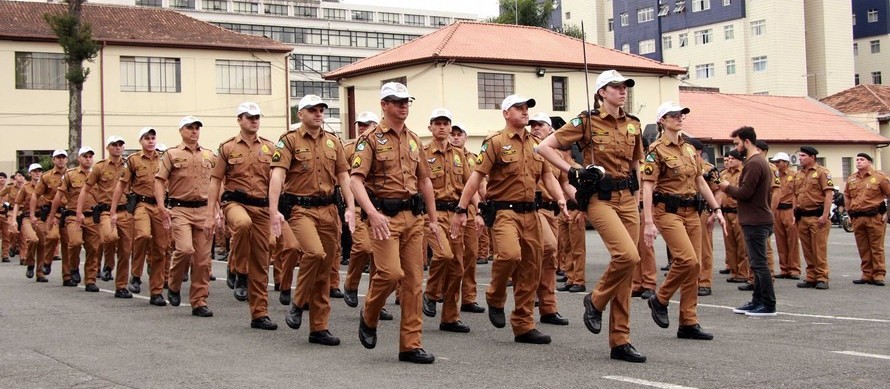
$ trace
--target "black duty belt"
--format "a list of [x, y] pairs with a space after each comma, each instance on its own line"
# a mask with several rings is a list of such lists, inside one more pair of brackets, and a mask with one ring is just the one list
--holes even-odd
[[722, 213], [727, 214], [736, 214], [739, 212], [738, 211], [737, 207], [721, 207], [721, 209]]
[[852, 218], [863, 217], [868, 217], [875, 216], [879, 214], [883, 214], [887, 212], [887, 208], [885, 204], [881, 204], [880, 206], [869, 209], [857, 211], [848, 211], [848, 215]]
[[502, 210], [511, 210], [518, 213], [524, 213], [535, 212], [537, 209], [535, 202], [507, 202], [491, 201], [492, 204], [495, 210], [499, 211]]
[[127, 205], [125, 204], [121, 204], [116, 207], [116, 212], [123, 212], [127, 211]]
[[198, 208], [205, 206], [208, 204], [207, 200], [190, 201], [186, 201], [170, 198], [169, 198], [167, 202], [169, 207], [173, 208], [174, 207]]
[[221, 197], [221, 201], [226, 202], [231, 201], [250, 206], [261, 207], [269, 207], [269, 202], [268, 198], [262, 198], [252, 197], [242, 192], [238, 191], [225, 191]]
[[445, 212], [454, 212], [459, 203], [458, 201], [436, 201], [435, 203], [437, 212], [438, 211]]
[[134, 193], [132, 195], [136, 200], [137, 202], [141, 202], [153, 205], [157, 204], [155, 197], [151, 196], [146, 196]]
[[703, 200], [700, 196], [686, 197], [677, 195], [662, 193], [655, 193], [653, 196], [653, 205], [657, 205], [662, 202], [665, 206], [665, 210], [670, 213], [677, 213], [680, 208], [694, 208], [700, 212], [705, 209], [705, 204]]
[[282, 196], [288, 203], [288, 204], [293, 206], [312, 207], [317, 207], [326, 206], [334, 204], [333, 196], [298, 196], [287, 193], [283, 193]]
[[552, 211], [557, 214], [560, 212], [561, 208], [557, 202], [542, 202], [540, 208], [538, 209], [543, 209], [545, 210]]
[[806, 217], [821, 217], [823, 214], [824, 209], [822, 208], [815, 209], [811, 210], [805, 210], [801, 209], [797, 208], [799, 209], [795, 209], [794, 214], [795, 212], [795, 217], [799, 218]]
[[567, 204], [567, 209], [570, 211], [575, 211], [580, 210], [579, 205], [572, 201], [568, 201]]
[[784, 210], [791, 209], [793, 208], [793, 204], [789, 203], [779, 203], [777, 207], [778, 210]]

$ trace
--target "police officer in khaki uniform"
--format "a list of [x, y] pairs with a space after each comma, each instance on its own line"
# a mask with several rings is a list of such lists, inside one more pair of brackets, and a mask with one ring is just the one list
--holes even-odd
[[511, 323], [516, 343], [549, 344], [551, 340], [550, 336], [542, 334], [536, 327], [534, 317], [534, 300], [540, 281], [543, 248], [541, 224], [536, 211], [535, 194], [539, 182], [543, 181], [547, 190], [554, 195], [561, 212], [567, 214], [566, 205], [559, 183], [542, 157], [534, 151], [537, 143], [525, 127], [528, 123], [528, 108], [535, 106], [535, 100], [510, 94], [500, 103], [505, 123], [505, 128], [490, 135], [483, 141], [482, 150], [477, 158], [477, 166], [464, 188], [451, 228], [451, 236], [457, 236], [465, 226], [467, 219], [466, 211], [484, 176], [489, 175], [487, 189], [488, 209], [495, 212], [493, 223], [489, 221], [494, 239], [494, 260], [492, 266], [492, 280], [486, 292], [489, 319], [496, 328], [506, 327], [504, 308], [507, 299], [506, 290], [508, 278], [512, 277], [515, 306], [511, 316]]
[[[174, 248], [169, 278], [168, 299], [173, 306], [179, 306], [181, 302], [181, 287], [186, 269], [191, 267], [189, 298], [193, 316], [212, 317], [213, 313], [207, 306], [207, 299], [209, 295], [210, 261], [210, 232], [205, 230], [205, 219], [207, 215], [208, 195], [210, 176], [216, 162], [215, 156], [210, 150], [202, 147], [198, 143], [203, 122], [192, 116], [186, 116], [179, 121], [179, 132], [182, 138], [180, 145], [167, 149], [161, 159], [156, 177], [154, 192], [156, 203], [164, 203], [165, 195], [169, 196], [168, 207], [159, 207], [164, 226], [171, 231]], [[220, 218], [217, 212], [215, 219]]]
[[[2, 248], [4, 256], [15, 256], [14, 253], [18, 244], [19, 236], [17, 224], [10, 211], [13, 209], [15, 200], [19, 191], [24, 186], [25, 182], [24, 176], [21, 172], [17, 171], [12, 175], [12, 181], [0, 191], [0, 197], [3, 201], [4, 218], [6, 219], [6, 227], [4, 231]], [[20, 255], [20, 265], [24, 265], [23, 259]]]
[[794, 179], [796, 172], [790, 166], [790, 156], [783, 152], [777, 152], [771, 160], [776, 165], [779, 175], [780, 188], [774, 192], [773, 203], [773, 211], [775, 219], [775, 235], [779, 261], [779, 274], [774, 278], [800, 279], [800, 246], [797, 228], [793, 213], [794, 193]]
[[[463, 263], [463, 274], [461, 284], [461, 301], [460, 312], [484, 313], [486, 309], [477, 303], [477, 287], [476, 276], [477, 260], [479, 253], [479, 237], [487, 228], [478, 212], [477, 206], [472, 204], [468, 209], [468, 220], [474, 220], [473, 224], [468, 222], [463, 231], [464, 250]], [[467, 140], [467, 130], [464, 124], [456, 121], [452, 126], [450, 141], [454, 147], [461, 149], [465, 157], [465, 161], [471, 172], [475, 170], [477, 155], [464, 148]]]
[[691, 110], [666, 101], [658, 108], [657, 121], [661, 135], [650, 147], [642, 171], [645, 230], [644, 235], [647, 245], [652, 246], [658, 232], [662, 234], [673, 257], [673, 263], [663, 283], [656, 293], [648, 302], [653, 319], [660, 328], [669, 327], [668, 306], [670, 299], [679, 288], [681, 294], [680, 299], [679, 326], [676, 337], [683, 339], [712, 340], [713, 335], [704, 331], [699, 324], [697, 314], [697, 288], [700, 269], [701, 225], [698, 211], [703, 197], [714, 211], [712, 217], [725, 226], [725, 221], [719, 206], [702, 174], [701, 160], [694, 148], [679, 135], [685, 116]]
[[[654, 246], [647, 245], [644, 236], [644, 228], [639, 228], [637, 247], [638, 252], [640, 256], [640, 263], [635, 267], [633, 276], [631, 297], [639, 297], [644, 300], [648, 300], [655, 293], [657, 278], [657, 270]], [[644, 215], [642, 211], [643, 207], [642, 196], [642, 191], [638, 191], [639, 203], [638, 208], [640, 211], [640, 224], [645, 225]], [[648, 145], [644, 148], [648, 149]]]
[[827, 245], [831, 224], [829, 220], [830, 207], [833, 199], [834, 185], [829, 170], [820, 165], [816, 162], [817, 150], [811, 146], [802, 146], [798, 154], [800, 169], [795, 175], [794, 182], [795, 201], [794, 206], [794, 213], [801, 245], [807, 265], [805, 279], [796, 285], [800, 288], [812, 288], [825, 290], [829, 288], [829, 270], [827, 260]]
[[[67, 236], [63, 240], [57, 227], [51, 227], [46, 223], [53, 199], [63, 176], [67, 169], [67, 153], [63, 150], [54, 150], [53, 155], [53, 168], [42, 174], [29, 202], [30, 217], [32, 226], [37, 226], [36, 231], [43, 243], [43, 257], [37, 260], [42, 267], [44, 274], [49, 276], [55, 252], [61, 239], [63, 245], [67, 244]], [[68, 271], [67, 266], [67, 252], [62, 252], [63, 274], [63, 286], [65, 281], [65, 275]]]
[[1, 194], [7, 189], [7, 180], [8, 178], [5, 172], [0, 172], [0, 239], [2, 239], [2, 253], [0, 253], [0, 260], [2, 263], [6, 263], [10, 262], [9, 256], [8, 239], [8, 213], [9, 203], [6, 195]]
[[[162, 295], [165, 280], [164, 269], [170, 268], [165, 256], [169, 245], [168, 231], [164, 227], [153, 191], [160, 158], [160, 153], [157, 146], [156, 130], [150, 127], [143, 127], [138, 134], [138, 139], [142, 149], [126, 157], [126, 167], [116, 185], [112, 203], [118, 204], [123, 193], [130, 193], [128, 200], [128, 207], [132, 207], [133, 231], [133, 254], [131, 264], [131, 277], [127, 288], [131, 293], [141, 293], [142, 277], [146, 257], [148, 257], [149, 275], [150, 305], [165, 306], [166, 302]], [[119, 212], [111, 215], [111, 223], [117, 225]]]
[[[713, 211], [705, 208], [701, 213], [700, 217], [702, 229], [700, 268], [698, 288], [698, 296], [708, 296], [712, 294], [713, 267], [713, 224], [707, 223]], [[703, 153], [704, 145], [698, 139], [690, 138], [686, 140], [694, 146], [702, 164], [702, 174], [706, 177], [719, 177], [719, 173], [714, 166], [703, 158]], [[719, 197], [720, 189], [715, 180], [708, 180], [710, 188], [715, 197]]]
[[214, 229], [215, 215], [220, 197], [220, 188], [223, 188], [221, 199], [225, 222], [231, 234], [231, 251], [230, 260], [237, 260], [236, 270], [237, 274], [236, 286], [246, 286], [251, 316], [251, 328], [276, 330], [278, 326], [268, 317], [268, 273], [270, 257], [270, 221], [268, 192], [270, 171], [273, 155], [274, 143], [258, 135], [261, 117], [260, 107], [255, 102], [243, 102], [236, 110], [237, 122], [240, 128], [239, 134], [220, 144], [216, 157], [216, 162], [211, 174], [207, 212], [204, 223], [205, 233], [211, 234]]
[[[738, 288], [742, 290], [753, 290], [753, 285], [747, 283], [750, 270], [741, 227], [737, 220], [738, 216], [737, 201], [733, 198], [719, 192], [716, 196], [721, 205], [722, 212], [727, 222], [726, 226], [728, 233], [724, 238], [726, 265], [730, 272], [730, 276], [726, 281], [732, 283], [746, 283]], [[741, 174], [741, 164], [743, 158], [739, 152], [733, 149], [724, 155], [724, 169], [720, 174], [720, 182], [727, 182], [731, 185], [738, 186], [738, 181]]]
[[[568, 171], [569, 180], [575, 182], [571, 190], [583, 190], [584, 195], [573, 194], [583, 208], [586, 200], [586, 216], [602, 238], [611, 257], [608, 267], [593, 292], [585, 297], [583, 302], [585, 326], [595, 334], [601, 332], [603, 312], [607, 305], [611, 306], [609, 326], [610, 358], [638, 363], [645, 362], [646, 358], [630, 344], [629, 309], [633, 272], [640, 260], [636, 247], [640, 220], [637, 197], [634, 192], [640, 187], [636, 173], [643, 155], [641, 121], [621, 108], [625, 104], [629, 87], [635, 86], [635, 81], [624, 77], [615, 70], [607, 70], [598, 76], [595, 85], [595, 105], [593, 111], [584, 113], [573, 119], [544, 142], [538, 152], [563, 171]], [[577, 141], [581, 147], [587, 167], [573, 166], [559, 158], [552, 148], [567, 149]]]
[[[774, 209], [781, 187], [781, 183], [779, 176], [778, 167], [767, 158], [768, 165], [770, 169], [771, 176], [770, 199], [771, 203], [769, 204], [772, 209]], [[767, 263], [773, 282], [775, 278], [774, 271], [774, 253], [769, 239], [768, 238], [766, 247]], [[755, 146], [759, 153], [764, 156], [768, 156], [769, 145], [763, 140], [757, 140]], [[754, 271], [749, 269], [749, 273], [748, 284], [754, 284]]]
[[97, 203], [95, 191], [86, 191], [82, 203], [80, 200], [93, 166], [94, 150], [89, 147], [82, 147], [78, 153], [79, 167], [68, 170], [62, 180], [51, 210], [50, 218], [55, 218], [55, 212], [64, 196], [69, 209], [64, 212], [62, 222], [68, 234], [69, 243], [68, 247], [69, 257], [74, 265], [72, 271], [72, 279], [77, 283], [79, 276], [79, 258], [82, 246], [86, 252], [84, 266], [84, 274], [85, 292], [97, 293], [100, 289], [95, 285], [99, 266], [101, 243], [98, 215], [94, 216], [93, 210]]
[[886, 202], [890, 197], [890, 179], [885, 173], [877, 171], [872, 167], [873, 158], [865, 153], [858, 153], [856, 159], [857, 172], [848, 178], [844, 193], [849, 215], [852, 219], [854, 233], [861, 261], [861, 278], [851, 281], [855, 284], [871, 284], [884, 287], [886, 271], [884, 253], [884, 245], [887, 220], [887, 207]]
[[22, 251], [21, 256], [25, 261], [27, 267], [26, 274], [26, 278], [35, 278], [35, 265], [36, 267], [36, 282], [48, 282], [43, 264], [44, 251], [42, 234], [38, 235], [36, 222], [31, 219], [29, 210], [32, 196], [43, 172], [43, 168], [40, 164], [34, 163], [29, 166], [28, 171], [30, 179], [17, 193], [11, 217], [14, 220], [21, 218], [21, 225], [20, 230], [22, 245]]
[[[470, 166], [466, 160], [466, 155], [462, 149], [454, 146], [447, 140], [452, 131], [452, 115], [448, 110], [440, 108], [432, 111], [428, 128], [433, 137], [432, 141], [424, 146], [424, 159], [429, 163], [430, 177], [435, 195], [435, 202], [438, 219], [430, 222], [439, 224], [439, 229], [444, 231], [449, 228], [451, 219], [455, 213], [465, 184], [471, 174]], [[422, 297], [422, 312], [429, 317], [435, 317], [437, 301], [443, 301], [443, 310], [439, 328], [443, 331], [463, 333], [469, 333], [471, 328], [460, 320], [461, 283], [463, 278], [465, 253], [464, 236], [465, 229], [461, 229], [456, 236], [446, 236], [447, 243], [439, 245], [435, 241], [436, 237], [426, 227], [425, 232], [425, 244], [432, 250], [432, 255], [426, 289]], [[478, 196], [473, 196], [472, 204], [478, 204]]]
[[[132, 294], [127, 288], [130, 272], [130, 262], [133, 240], [133, 218], [126, 208], [126, 201], [111, 202], [118, 181], [123, 176], [126, 169], [126, 164], [122, 156], [124, 148], [124, 141], [121, 137], [113, 135], [108, 137], [105, 143], [110, 158], [101, 160], [94, 165], [78, 200], [78, 213], [84, 210], [82, 203], [85, 199], [88, 192], [93, 193], [97, 202], [92, 212], [99, 213], [100, 235], [104, 251], [106, 264], [110, 263], [115, 264], [115, 298], [132, 298]], [[102, 272], [108, 272], [112, 270], [108, 265]], [[116, 215], [116, 220], [113, 224], [111, 214]], [[117, 256], [116, 264], [113, 260]]]

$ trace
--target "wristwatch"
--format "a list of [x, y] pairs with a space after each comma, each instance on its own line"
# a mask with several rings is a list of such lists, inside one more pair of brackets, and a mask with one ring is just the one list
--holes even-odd
[[468, 212], [467, 208], [460, 207], [459, 205], [455, 207], [454, 212], [457, 214], [467, 214]]

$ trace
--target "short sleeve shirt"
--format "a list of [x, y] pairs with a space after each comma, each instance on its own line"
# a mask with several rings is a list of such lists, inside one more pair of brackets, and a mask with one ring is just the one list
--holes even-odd
[[574, 142], [578, 142], [583, 154], [585, 165], [594, 163], [603, 167], [606, 173], [611, 175], [615, 179], [624, 179], [630, 176], [633, 162], [643, 158], [644, 153], [642, 144], [641, 125], [638, 119], [620, 110], [619, 118], [615, 118], [606, 112], [593, 111], [589, 119], [584, 112], [556, 131], [554, 136], [563, 148], [569, 148]]
[[[96, 198], [98, 203], [111, 205], [112, 197], [115, 186], [123, 174], [125, 167], [124, 159], [122, 159], [116, 163], [109, 159], [105, 159], [96, 163], [93, 167], [87, 179], [87, 184], [93, 186], [92, 191]], [[126, 199], [122, 196], [120, 200], [120, 204], [126, 204]]]
[[320, 130], [313, 136], [305, 127], [301, 126], [298, 130], [286, 133], [279, 139], [270, 165], [274, 168], [286, 168], [286, 175], [284, 185], [285, 192], [300, 196], [331, 196], [337, 183], [337, 175], [341, 173], [348, 173], [349, 169], [342, 144], [336, 136]]
[[471, 173], [470, 167], [466, 160], [466, 155], [463, 150], [454, 147], [446, 141], [444, 149], [440, 149], [434, 142], [424, 146], [425, 157], [430, 169], [430, 176], [437, 201], [458, 201], [461, 196], [463, 188]]
[[680, 137], [677, 144], [663, 137], [654, 142], [650, 147], [650, 151], [646, 156], [642, 168], [642, 180], [655, 182], [655, 192], [690, 197], [698, 193], [697, 178], [701, 175], [702, 169], [700, 159], [694, 147], [686, 142]]
[[[725, 169], [720, 173], [720, 177], [722, 181], [727, 181], [730, 185], [738, 187], [742, 169], [738, 168], [739, 169]], [[737, 200], [731, 196], [727, 195], [723, 197], [721, 207], [733, 208], [737, 207]]]
[[422, 153], [420, 138], [406, 127], [402, 131], [398, 132], [391, 128], [384, 118], [376, 128], [363, 134], [357, 141], [355, 151], [351, 161], [352, 175], [363, 177], [365, 187], [375, 198], [406, 199], [418, 192], [418, 182], [430, 176], [429, 163], [421, 163]]
[[155, 176], [158, 171], [160, 156], [156, 151], [150, 154], [141, 150], [127, 157], [127, 167], [123, 171], [120, 180], [124, 185], [125, 191], [129, 190], [139, 195], [150, 197], [154, 198], [154, 190]]
[[887, 175], [872, 168], [870, 168], [867, 172], [863, 173], [857, 172], [849, 176], [844, 192], [845, 196], [849, 197], [851, 202], [848, 207], [850, 211], [865, 211], [874, 209], [884, 202], [885, 198], [890, 197], [890, 180]]
[[534, 202], [538, 182], [542, 179], [542, 175], [550, 172], [544, 161], [535, 151], [536, 141], [525, 129], [519, 133], [505, 129], [491, 135], [483, 142], [481, 150], [476, 159], [476, 171], [488, 177], [486, 197], [491, 200], [509, 202]]
[[824, 204], [826, 190], [833, 190], [834, 185], [829, 170], [818, 164], [815, 164], [808, 169], [802, 169], [795, 174], [794, 187], [797, 208], [805, 210], [812, 210], [821, 208]]
[[[38, 207], [49, 205], [51, 204], [53, 200], [66, 170], [64, 169], [59, 170], [55, 168], [43, 173], [34, 191], [38, 195], [37, 202]], [[62, 206], [66, 205], [63, 201]]]
[[792, 204], [794, 200], [794, 187], [796, 172], [789, 167], [783, 171], [779, 170], [779, 180], [781, 184], [778, 194], [780, 204]]
[[198, 201], [207, 200], [211, 172], [215, 165], [216, 161], [215, 157], [211, 151], [198, 145], [192, 148], [183, 143], [166, 151], [161, 159], [156, 177], [166, 181], [168, 197], [182, 201]]
[[224, 191], [238, 191], [254, 198], [267, 198], [268, 194], [270, 172], [275, 146], [271, 141], [258, 136], [252, 141], [244, 140], [240, 134], [221, 144], [217, 152], [215, 165], [210, 176], [224, 181]]
[[[79, 195], [86, 182], [90, 172], [79, 167], [71, 169], [68, 169], [62, 179], [58, 190], [62, 192], [71, 210], [76, 206]], [[84, 207], [84, 213], [97, 204], [96, 198], [93, 193], [89, 193], [85, 196]]]
[[26, 212], [29, 212], [30, 200], [32, 193], [34, 192], [35, 186], [31, 181], [28, 181], [18, 192], [15, 199], [15, 204], [19, 204], [19, 213], [22, 214]]

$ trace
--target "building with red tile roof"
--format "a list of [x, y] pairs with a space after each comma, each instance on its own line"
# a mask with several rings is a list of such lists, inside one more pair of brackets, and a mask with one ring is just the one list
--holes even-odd
[[[848, 89], [822, 99], [821, 102], [830, 106], [845, 114], [852, 119], [868, 126], [877, 133], [885, 137], [890, 137], [890, 86], [869, 84], [863, 84]], [[882, 160], [889, 164], [884, 169], [890, 169], [890, 150], [885, 149], [881, 150]]]

